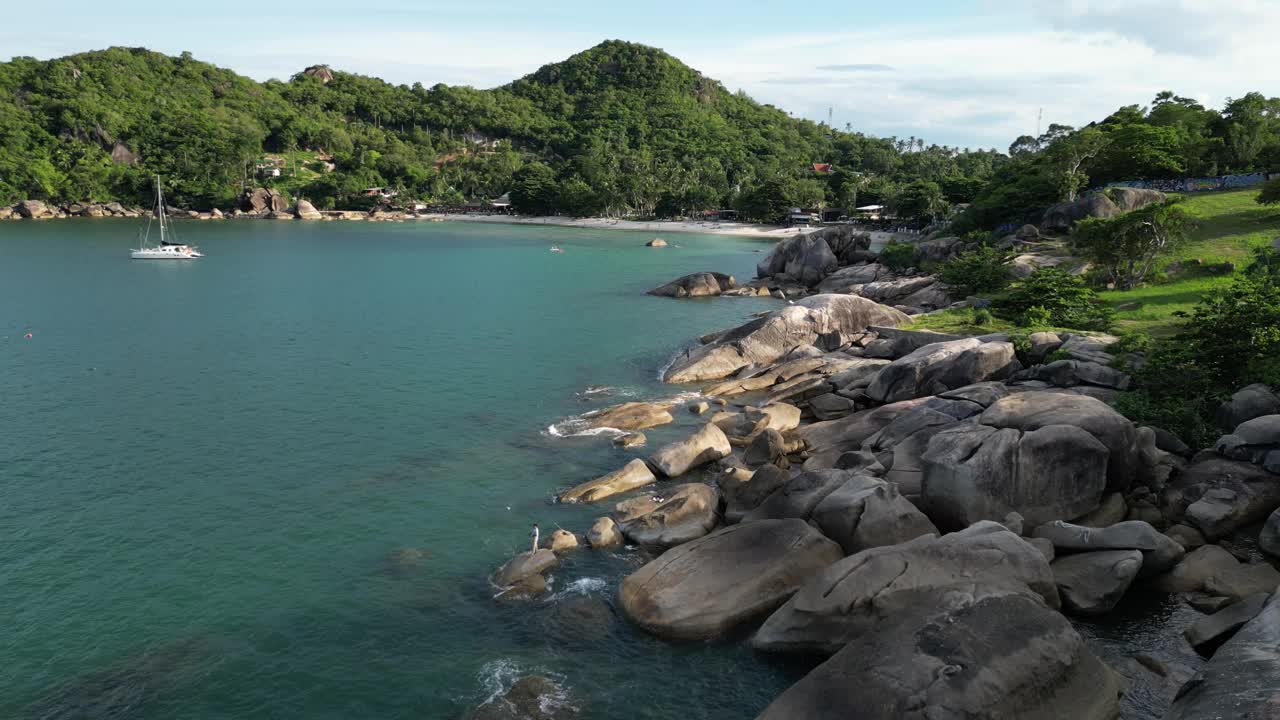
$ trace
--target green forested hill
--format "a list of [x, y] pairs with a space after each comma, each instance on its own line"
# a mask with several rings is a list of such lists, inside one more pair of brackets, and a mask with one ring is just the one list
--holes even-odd
[[[585, 214], [671, 214], [732, 206], [765, 220], [789, 205], [842, 207], [901, 198], [966, 202], [983, 186], [1005, 155], [923, 145], [923, 141], [872, 138], [803, 120], [730, 91], [658, 49], [612, 40], [497, 89], [398, 84], [317, 67], [285, 81], [259, 83], [189, 56], [171, 57], [143, 49], [115, 48], [44, 61], [21, 57], [0, 65], [0, 203], [29, 198], [63, 202], [143, 199], [152, 174], [163, 174], [175, 202], [198, 209], [229, 206], [245, 184], [272, 184], [324, 207], [359, 206], [365, 187], [391, 187], [425, 202], [454, 203], [508, 193], [527, 211]], [[267, 180], [254, 177], [254, 164], [269, 153], [304, 167]], [[832, 163], [831, 172], [814, 173], [813, 163]], [[332, 159], [333, 170], [313, 161], [317, 155]]]

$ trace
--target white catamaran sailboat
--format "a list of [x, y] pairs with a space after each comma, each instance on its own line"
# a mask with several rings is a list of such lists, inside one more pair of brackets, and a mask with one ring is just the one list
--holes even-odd
[[189, 260], [204, 257], [196, 248], [177, 242], [165, 210], [162, 187], [159, 176], [156, 176], [156, 202], [154, 216], [158, 221], [159, 229], [159, 245], [149, 245], [152, 218], [149, 217], [145, 232], [140, 233], [140, 248], [131, 250], [131, 259]]

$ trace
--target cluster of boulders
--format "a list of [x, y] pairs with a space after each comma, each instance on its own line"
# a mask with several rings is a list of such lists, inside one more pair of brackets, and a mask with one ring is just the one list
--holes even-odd
[[[1017, 349], [1004, 334], [964, 339], [899, 329], [906, 315], [857, 295], [818, 294], [704, 340], [672, 361], [667, 381], [704, 383], [701, 400], [690, 405], [701, 423], [689, 435], [559, 495], [563, 502], [620, 501], [586, 533], [590, 547], [641, 546], [655, 557], [622, 581], [617, 604], [627, 619], [656, 636], [677, 640], [744, 636], [760, 651], [827, 658], [764, 711], [761, 718], [1034, 717], [1114, 718], [1127, 682], [1087, 647], [1070, 618], [1106, 616], [1132, 592], [1177, 593], [1206, 615], [1185, 630], [1188, 644], [1211, 661], [1170, 701], [1170, 717], [1262, 717], [1271, 709], [1280, 667], [1280, 572], [1226, 542], [1261, 524], [1262, 550], [1280, 553], [1280, 399], [1268, 387], [1248, 387], [1224, 406], [1221, 417], [1234, 423], [1213, 448], [1194, 452], [1162, 429], [1134, 425], [1105, 402], [1129, 384], [1105, 335], [1039, 333]], [[591, 416], [596, 425], [632, 432], [674, 422], [673, 402], [623, 404]], [[541, 572], [555, 564], [556, 549], [539, 550], [513, 558], [495, 577], [496, 585], [536, 593]], [[793, 272], [810, 267], [799, 254]]]
[[0, 206], [0, 220], [11, 219], [32, 219], [37, 220], [73, 217], [140, 217], [145, 211], [138, 208], [126, 207], [117, 202], [105, 203], [71, 203], [63, 205], [51, 204], [36, 200], [24, 200], [12, 206]]
[[[797, 235], [781, 242], [756, 266], [756, 278], [740, 286], [722, 289], [718, 294], [734, 296], [772, 295], [784, 299], [797, 299], [814, 294], [835, 293], [854, 295], [913, 314], [941, 309], [955, 305], [945, 284], [940, 283], [935, 276], [922, 273], [913, 268], [895, 271], [877, 261], [878, 253], [871, 250], [872, 234], [840, 225]], [[935, 240], [917, 244], [922, 261], [945, 260], [961, 250], [959, 238], [943, 238], [944, 249]]]

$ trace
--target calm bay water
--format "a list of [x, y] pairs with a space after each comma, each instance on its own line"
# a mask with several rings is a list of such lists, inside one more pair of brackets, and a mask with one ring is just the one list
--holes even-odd
[[[549, 505], [553, 492], [621, 465], [629, 457], [602, 438], [551, 439], [541, 431], [552, 422], [606, 403], [673, 392], [656, 381], [662, 364], [688, 339], [775, 305], [768, 298], [683, 302], [644, 296], [643, 290], [690, 270], [715, 269], [749, 275], [765, 243], [744, 239], [679, 234], [665, 251], [642, 247], [649, 234], [466, 224], [249, 223], [183, 224], [184, 237], [209, 254], [194, 264], [129, 261], [135, 225], [111, 220], [0, 224], [0, 603], [9, 619], [0, 641], [0, 717], [223, 718], [454, 718], [513, 672], [545, 672], [561, 678], [589, 718], [683, 718], [693, 703], [701, 717], [730, 718], [756, 713], [796, 675], [731, 644], [666, 645], [630, 629], [611, 609], [618, 578], [640, 558], [577, 553], [554, 573], [554, 600], [508, 605], [492, 600], [486, 575], [525, 543], [530, 522], [583, 532], [599, 511]], [[592, 403], [577, 395], [591, 384], [615, 386], [615, 395]], [[401, 547], [420, 551], [416, 563], [387, 559]], [[654, 692], [677, 677], [680, 692]], [[650, 432], [653, 443], [681, 430]]]

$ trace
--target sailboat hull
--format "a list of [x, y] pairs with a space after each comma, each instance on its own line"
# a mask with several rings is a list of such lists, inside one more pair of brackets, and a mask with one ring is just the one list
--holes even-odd
[[176, 248], [144, 248], [131, 251], [131, 259], [159, 260], [192, 260], [203, 256], [199, 253], [194, 251], [183, 252]]

